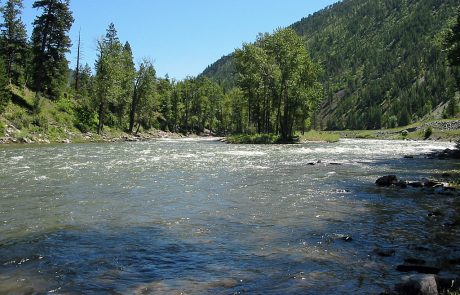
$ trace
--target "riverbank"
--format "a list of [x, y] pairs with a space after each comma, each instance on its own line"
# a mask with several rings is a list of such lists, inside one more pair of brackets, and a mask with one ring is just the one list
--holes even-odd
[[448, 119], [446, 120], [435, 120], [415, 123], [407, 126], [390, 129], [370, 130], [356, 130], [330, 131], [329, 133], [334, 134], [342, 138], [369, 139], [394, 140], [424, 140], [447, 141], [456, 141], [460, 140], [460, 120], [454, 119]]
[[181, 138], [189, 136], [177, 133], [167, 132], [160, 130], [153, 129], [135, 134], [128, 133], [117, 130], [113, 130], [109, 129], [100, 135], [96, 133], [90, 132], [82, 133], [77, 130], [69, 130], [65, 128], [58, 134], [50, 134], [41, 132], [33, 133], [25, 132], [16, 128], [12, 125], [6, 125], [5, 127], [4, 136], [0, 137], [0, 144], [40, 144], [63, 143], [74, 143], [97, 142], [137, 142], [163, 138]]

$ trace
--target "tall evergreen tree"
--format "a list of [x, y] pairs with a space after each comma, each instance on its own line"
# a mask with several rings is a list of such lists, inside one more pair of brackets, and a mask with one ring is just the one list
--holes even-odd
[[70, 7], [70, 0], [38, 0], [34, 2], [33, 8], [42, 9], [42, 14], [37, 17], [34, 22], [34, 27], [32, 35], [33, 69], [33, 87], [36, 91], [41, 92], [54, 99], [58, 98], [64, 87], [68, 78], [68, 62], [65, 55], [70, 49], [71, 43], [68, 33], [74, 21]]
[[1, 54], [4, 60], [8, 79], [10, 83], [18, 83], [23, 82], [27, 45], [27, 37], [26, 28], [20, 17], [21, 11], [23, 8], [22, 0], [8, 0], [1, 9], [4, 21], [1, 25], [0, 42]]
[[448, 36], [446, 42], [448, 54], [448, 58], [451, 66], [454, 68], [454, 72], [457, 83], [457, 87], [460, 88], [460, 76], [459, 72], [460, 68], [460, 6], [458, 10], [457, 21]]
[[5, 70], [5, 66], [3, 60], [0, 55], [0, 114], [3, 113], [5, 107], [9, 101], [11, 95], [9, 90], [8, 89], [8, 85], [9, 83], [7, 75]]
[[108, 28], [105, 36], [102, 40], [98, 42], [98, 59], [95, 66], [96, 70], [95, 84], [96, 92], [96, 102], [98, 106], [98, 133], [101, 133], [105, 124], [107, 123], [114, 124], [113, 120], [108, 115], [110, 115], [109, 110], [115, 111], [118, 103], [118, 99], [122, 97], [123, 91], [121, 82], [123, 75], [122, 61], [123, 53], [123, 48], [118, 37], [117, 32], [113, 23], [111, 23]]

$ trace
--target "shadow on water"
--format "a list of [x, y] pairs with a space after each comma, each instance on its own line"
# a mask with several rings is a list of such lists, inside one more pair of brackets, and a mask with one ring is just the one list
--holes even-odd
[[[331, 154], [328, 150], [315, 152], [313, 148], [289, 147], [284, 155], [268, 146], [262, 156], [258, 147], [211, 146], [214, 157], [195, 156], [196, 150], [187, 145], [162, 162], [161, 153], [146, 145], [134, 145], [139, 151], [151, 152], [151, 161], [144, 163], [131, 162], [115, 163], [131, 154], [124, 150], [114, 159], [105, 150], [108, 146], [95, 145], [94, 150], [101, 149], [99, 163], [112, 163], [113, 168], [102, 171], [93, 167], [88, 159], [88, 167], [75, 166], [65, 183], [56, 176], [62, 195], [59, 201], [55, 201], [54, 173], [61, 175], [63, 170], [37, 174], [51, 177], [44, 189], [38, 190], [39, 180], [30, 182], [31, 192], [20, 193], [31, 203], [33, 195], [44, 196], [36, 207], [24, 208], [24, 216], [11, 213], [11, 220], [22, 226], [19, 218], [28, 218], [24, 231], [17, 235], [6, 225], [3, 231], [12, 237], [0, 240], [0, 294], [42, 294], [50, 292], [63, 294], [244, 294], [377, 294], [398, 282], [402, 276], [394, 268], [406, 258], [433, 257], [433, 261], [426, 258], [427, 262], [442, 266], [445, 260], [456, 252], [460, 234], [457, 229], [443, 226], [459, 207], [457, 200], [448, 196], [430, 196], [420, 191], [376, 188], [374, 181], [378, 176], [395, 174], [404, 179], [420, 179], [447, 167], [459, 167], [447, 162], [436, 165], [429, 159], [376, 159], [368, 155], [363, 164], [357, 162], [363, 149], [356, 149], [356, 155], [344, 160], [346, 154]], [[33, 234], [26, 231], [46, 213], [52, 225], [45, 223]], [[65, 160], [81, 164], [81, 158], [71, 160], [79, 153], [61, 151]], [[374, 248], [395, 250], [389, 257], [379, 257]], [[78, 213], [76, 221], [66, 219], [67, 207]], [[28, 204], [12, 198], [3, 200], [3, 204]], [[428, 213], [437, 209], [442, 212], [442, 216], [431, 218]], [[325, 159], [312, 167], [306, 164], [314, 159]], [[37, 210], [47, 205], [52, 209], [47, 213]], [[97, 187], [98, 183], [112, 183], [111, 187]], [[93, 197], [89, 192], [96, 188], [100, 194]], [[85, 222], [93, 215], [98, 218], [93, 222]], [[118, 173], [131, 167], [128, 174]], [[131, 145], [113, 145], [120, 149]], [[78, 206], [74, 205], [76, 201], [86, 201]], [[337, 161], [342, 165], [330, 165]]]
[[[42, 294], [50, 292], [68, 294], [175, 294], [182, 292], [188, 294], [238, 294], [242, 293], [287, 294], [356, 294], [382, 290], [384, 284], [378, 281], [386, 267], [368, 258], [370, 247], [364, 243], [361, 250], [356, 250], [356, 245], [362, 237], [356, 234], [357, 241], [346, 242], [343, 236], [335, 234], [334, 224], [322, 231], [312, 232], [300, 226], [278, 229], [283, 234], [270, 237], [264, 236], [268, 229], [252, 224], [229, 222], [229, 233], [192, 234], [184, 238], [173, 230], [169, 231], [161, 226], [120, 228], [106, 227], [94, 229], [70, 228], [29, 236], [0, 245], [0, 294]], [[237, 227], [242, 236], [231, 236], [230, 232], [236, 232], [233, 227]], [[213, 220], [218, 224], [229, 220]]]

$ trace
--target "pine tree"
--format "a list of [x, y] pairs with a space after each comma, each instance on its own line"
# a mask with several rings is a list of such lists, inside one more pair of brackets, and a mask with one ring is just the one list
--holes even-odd
[[26, 28], [20, 17], [21, 11], [23, 8], [22, 0], [8, 0], [1, 9], [4, 21], [1, 25], [0, 41], [1, 47], [1, 54], [4, 60], [8, 79], [10, 83], [17, 84], [24, 81], [24, 72], [27, 47], [28, 46]]
[[[457, 19], [456, 23], [449, 34], [446, 41], [446, 46], [448, 53], [448, 58], [451, 66], [458, 71], [460, 67], [460, 6], [458, 12]], [[460, 74], [457, 72], [455, 76], [457, 83], [457, 85], [460, 89]]]
[[3, 61], [1, 57], [0, 58], [0, 114], [3, 113], [5, 107], [8, 103], [11, 95], [9, 90], [8, 89], [8, 85], [9, 83], [7, 75], [5, 70], [5, 66]]
[[68, 33], [74, 21], [69, 6], [71, 0], [38, 0], [33, 3], [33, 8], [42, 9], [43, 13], [36, 18], [34, 22], [34, 27], [32, 35], [33, 70], [33, 88], [37, 91], [42, 93], [54, 99], [58, 98], [64, 87], [68, 78], [68, 62], [65, 55], [70, 49], [71, 43]]

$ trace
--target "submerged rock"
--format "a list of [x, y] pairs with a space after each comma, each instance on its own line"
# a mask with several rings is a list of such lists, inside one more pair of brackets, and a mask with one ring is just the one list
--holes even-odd
[[352, 242], [353, 240], [354, 239], [350, 236], [348, 235], [344, 235], [346, 236], [341, 237], [341, 240], [347, 242]]
[[389, 176], [384, 176], [378, 179], [377, 179], [376, 183], [378, 186], [387, 187], [396, 184], [398, 181], [396, 176], [394, 175], [387, 175]]
[[419, 181], [411, 181], [413, 182], [408, 182], [407, 185], [415, 188], [421, 188], [423, 187], [423, 183]]
[[381, 257], [390, 257], [395, 255], [396, 251], [393, 249], [389, 249], [375, 248], [373, 251], [375, 254]]
[[436, 295], [438, 295], [438, 287], [435, 275], [411, 275], [413, 276], [404, 277], [402, 282], [396, 285], [395, 290], [398, 294]]

